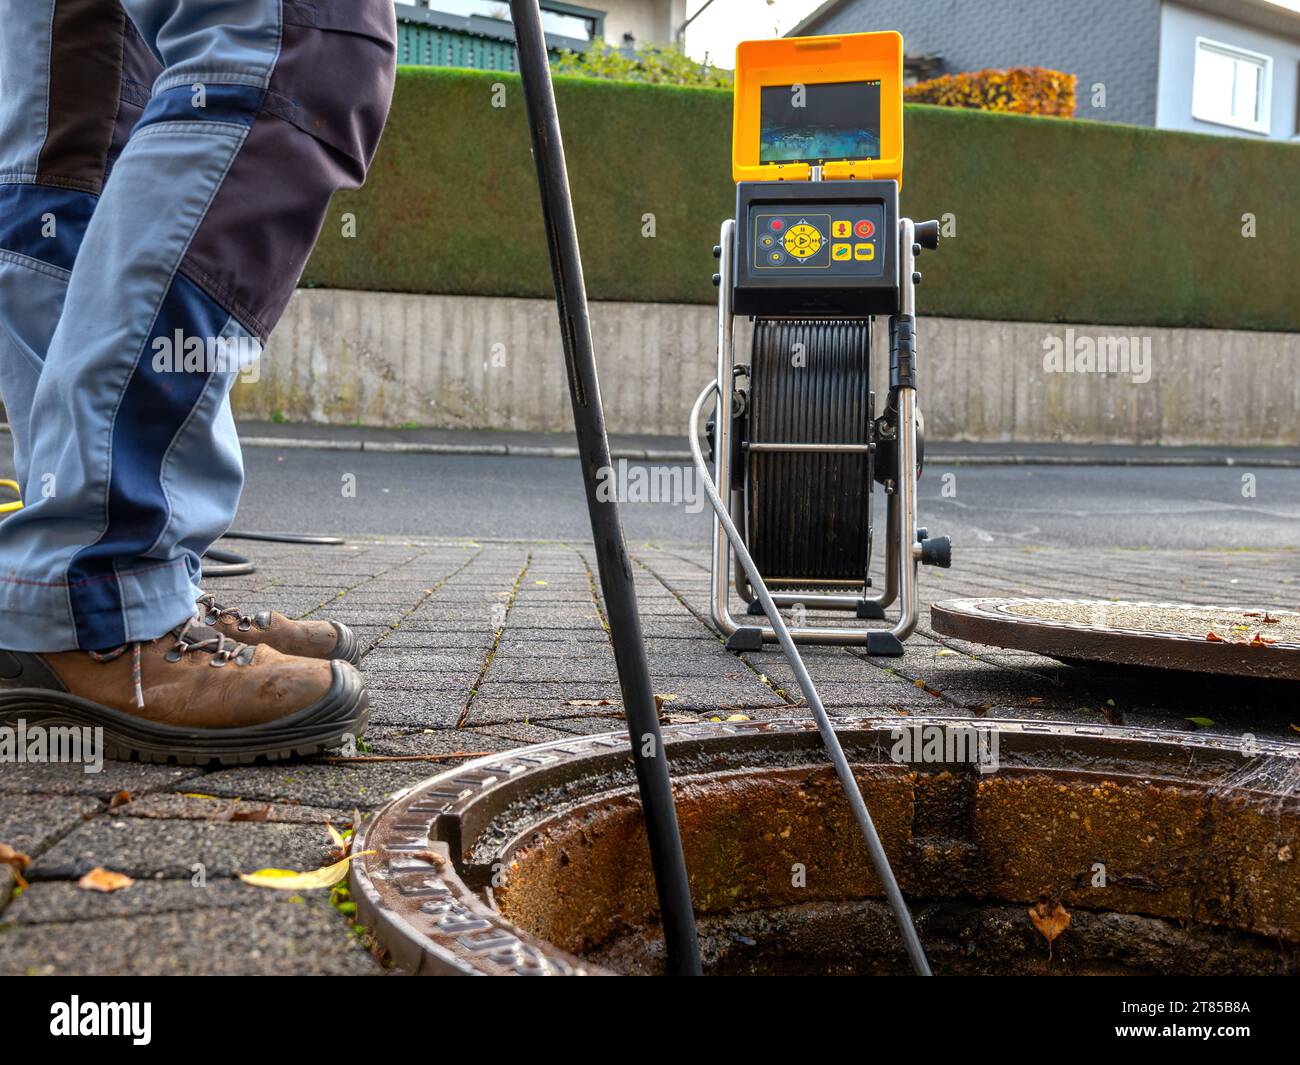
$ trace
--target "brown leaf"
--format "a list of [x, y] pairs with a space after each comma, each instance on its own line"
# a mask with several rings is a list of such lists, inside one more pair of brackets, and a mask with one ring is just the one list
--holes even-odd
[[1051, 956], [1051, 945], [1070, 925], [1071, 917], [1060, 902], [1049, 893], [1045, 893], [1034, 906], [1029, 908], [1027, 912], [1034, 927], [1042, 934], [1049, 944], [1049, 959]]
[[594, 700], [590, 699], [571, 699], [565, 701], [565, 705], [577, 707], [590, 707], [612, 705], [612, 700], [602, 698]]
[[12, 869], [17, 886], [22, 889], [27, 888], [27, 882], [21, 874], [31, 862], [30, 857], [23, 853], [17, 851], [7, 844], [0, 843], [0, 864], [9, 865]]
[[241, 803], [235, 802], [225, 809], [212, 816], [209, 820], [223, 822], [265, 822], [269, 820], [271, 809], [270, 804], [257, 807], [245, 807]]
[[132, 801], [132, 797], [128, 791], [120, 790], [113, 797], [110, 801], [107, 807], [107, 811], [112, 811], [124, 805], [128, 804]]
[[1207, 634], [1205, 638], [1208, 642], [1228, 642], [1224, 640], [1211, 630]]
[[1278, 641], [1271, 639], [1265, 638], [1258, 631], [1250, 642], [1250, 646], [1265, 646], [1274, 644]]
[[109, 893], [128, 888], [134, 884], [134, 880], [123, 874], [107, 870], [101, 867], [97, 867], [84, 875], [77, 884], [83, 890], [91, 890], [105, 893]]

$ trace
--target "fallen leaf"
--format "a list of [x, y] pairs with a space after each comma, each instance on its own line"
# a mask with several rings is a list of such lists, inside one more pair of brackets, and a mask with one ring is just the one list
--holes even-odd
[[332, 843], [337, 848], [343, 853], [346, 853], [349, 846], [349, 842], [330, 822], [326, 822], [326, 827]]
[[109, 893], [128, 888], [136, 882], [130, 877], [123, 874], [107, 870], [102, 867], [97, 867], [84, 875], [78, 882], [79, 889]]
[[1208, 642], [1226, 642], [1211, 630], [1207, 634], [1205, 638]]
[[1278, 641], [1271, 639], [1265, 638], [1258, 631], [1250, 642], [1250, 646], [1265, 646], [1274, 644]]
[[1211, 727], [1215, 724], [1214, 720], [1203, 717], [1187, 717], [1186, 720], [1198, 728], [1207, 728]]
[[1044, 697], [1038, 696], [1028, 696], [1026, 699], [1026, 703], [1032, 705], [1040, 705], [1044, 703]]
[[0, 864], [6, 864], [12, 868], [16, 884], [21, 889], [25, 889], [28, 885], [22, 874], [31, 861], [30, 856], [17, 851], [7, 844], [0, 843]]
[[122, 789], [116, 793], [110, 801], [107, 807], [107, 811], [112, 811], [124, 805], [129, 804], [132, 800], [130, 793]]
[[1049, 895], [1043, 897], [1027, 911], [1032, 924], [1042, 934], [1049, 944], [1049, 960], [1051, 956], [1052, 943], [1070, 926], [1071, 917], [1060, 902]]
[[265, 805], [260, 807], [244, 808], [237, 806], [231, 810], [229, 820], [233, 822], [263, 822], [268, 821], [271, 811], [270, 805]]
[[943, 649], [938, 652], [936, 656], [940, 657], [957, 656], [961, 653], [950, 649]]
[[729, 722], [748, 721], [751, 719], [747, 715], [736, 713], [729, 715], [725, 720]]
[[239, 878], [250, 885], [278, 890], [296, 891], [329, 889], [345, 877], [350, 861], [354, 858], [377, 853], [372, 850], [349, 856], [329, 866], [308, 872], [300, 872], [278, 869], [263, 869], [250, 874], [239, 874]]
[[30, 863], [30, 857], [23, 853], [17, 851], [7, 844], [0, 843], [0, 863], [8, 864], [17, 870], [25, 869]]
[[216, 822], [265, 822], [269, 820], [271, 809], [270, 805], [265, 805], [258, 807], [245, 807], [237, 800], [210, 817], [209, 820]]
[[565, 701], [565, 705], [577, 707], [590, 707], [611, 705], [612, 701], [608, 699], [599, 699], [595, 700], [587, 699], [571, 699]]

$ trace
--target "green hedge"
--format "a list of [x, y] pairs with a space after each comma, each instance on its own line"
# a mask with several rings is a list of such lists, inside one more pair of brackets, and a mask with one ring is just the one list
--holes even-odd
[[[1300, 147], [1109, 124], [908, 106], [903, 209], [917, 219], [953, 214], [957, 236], [923, 261], [922, 314], [1000, 319], [1300, 330], [1300, 213], [1294, 201], [1300, 178]], [[402, 68], [389, 128], [365, 189], [339, 194], [305, 277], [309, 285], [428, 293], [549, 296], [550, 275], [518, 76], [433, 68]], [[594, 300], [713, 302], [711, 245], [735, 204], [730, 175], [730, 94], [724, 91], [561, 78], [556, 85], [589, 293]], [[344, 239], [338, 219], [344, 211], [356, 214], [357, 236]], [[1258, 236], [1244, 239], [1242, 215], [1256, 216]], [[496, 83], [505, 85], [506, 107], [491, 106]], [[642, 236], [645, 214], [654, 214], [655, 237]]]

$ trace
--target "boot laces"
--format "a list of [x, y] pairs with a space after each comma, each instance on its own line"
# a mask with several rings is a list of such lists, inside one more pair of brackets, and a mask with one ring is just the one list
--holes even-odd
[[[226, 636], [218, 630], [202, 625], [198, 617], [190, 619], [171, 632], [176, 641], [164, 656], [170, 661], [179, 661], [187, 652], [210, 653], [212, 660], [209, 664], [216, 667], [223, 666], [251, 647]], [[141, 655], [141, 643], [150, 641], [133, 641], [106, 652], [88, 651], [92, 659], [98, 662], [112, 662], [130, 650], [132, 654], [132, 676], [136, 707], [143, 710], [145, 706], [142, 684]]]
[[214, 625], [220, 620], [224, 619], [234, 622], [241, 631], [247, 631], [255, 625], [265, 629], [270, 626], [262, 621], [270, 622], [267, 615], [251, 615], [218, 602], [214, 594], [206, 593], [197, 598], [196, 604], [204, 614], [203, 621], [208, 625]]

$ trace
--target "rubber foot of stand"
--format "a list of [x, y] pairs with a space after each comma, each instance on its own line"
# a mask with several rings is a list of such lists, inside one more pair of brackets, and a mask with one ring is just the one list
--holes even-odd
[[751, 616], [766, 616], [764, 610], [760, 601], [756, 599], [749, 603], [746, 609], [746, 613]]
[[901, 641], [889, 631], [873, 631], [868, 634], [867, 654], [875, 656], [898, 657], [904, 655], [904, 647]]
[[878, 603], [861, 600], [857, 603], [856, 612], [856, 618], [864, 620], [885, 620], [885, 615], [883, 607]]
[[727, 640], [725, 645], [728, 650], [735, 651], [761, 651], [763, 647], [763, 641], [762, 630], [756, 627], [747, 627], [739, 627]]

